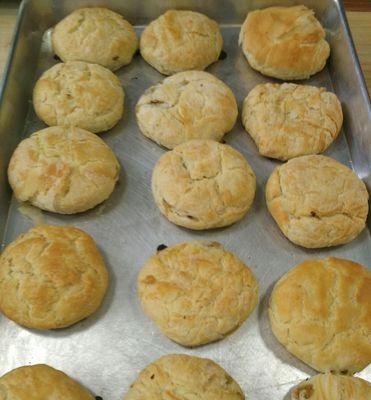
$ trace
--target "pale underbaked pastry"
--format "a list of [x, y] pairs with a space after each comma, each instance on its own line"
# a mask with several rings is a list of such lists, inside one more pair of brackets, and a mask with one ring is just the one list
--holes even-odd
[[8, 167], [8, 178], [16, 198], [21, 201], [28, 201], [33, 205], [45, 210], [65, 214], [70, 214], [84, 211], [94, 207], [108, 198], [112, 192], [118, 179], [120, 167], [115, 155], [105, 142], [96, 135], [80, 128], [55, 126], [47, 128], [34, 133], [28, 138], [21, 141], [13, 154]]
[[183, 71], [192, 70], [202, 70], [212, 63], [218, 60], [223, 44], [223, 40], [217, 23], [203, 14], [194, 11], [176, 10], [168, 10], [162, 15], [150, 23], [144, 30], [140, 38], [140, 51], [143, 58], [153, 67], [163, 74], [168, 75]]
[[134, 54], [138, 47], [138, 40], [132, 25], [119, 14], [112, 11], [106, 8], [94, 7], [89, 8], [82, 8], [75, 10], [58, 23], [54, 28], [52, 34], [52, 45], [55, 52], [63, 61], [83, 61], [95, 64], [99, 64], [113, 71], [121, 67], [130, 63]]
[[161, 357], [143, 369], [124, 397], [124, 400], [163, 399], [191, 399], [214, 400], [243, 400], [245, 397], [239, 385], [216, 363], [208, 359], [180, 354], [172, 354]]
[[155, 165], [152, 176], [152, 190], [155, 201], [161, 212], [172, 222], [178, 225], [192, 229], [198, 230], [215, 228], [230, 225], [243, 217], [250, 207], [255, 196], [256, 182], [255, 175], [244, 157], [230, 146], [209, 140], [192, 140], [178, 146], [162, 155]]
[[234, 255], [224, 249], [222, 245], [216, 242], [202, 241], [190, 241], [171, 246], [158, 252], [147, 260], [139, 273], [137, 282], [139, 299], [145, 312], [169, 338], [185, 346], [197, 346], [219, 340], [238, 328], [247, 318], [257, 304], [258, 296], [258, 284], [250, 269]]
[[302, 262], [283, 275], [274, 286], [269, 303], [269, 316], [272, 330], [278, 341], [284, 345], [288, 351], [318, 371], [351, 374], [364, 368], [371, 362], [371, 272], [366, 268], [352, 261], [330, 257], [323, 259], [309, 259]]
[[180, 144], [192, 139], [209, 139], [220, 141], [226, 133], [234, 127], [238, 113], [237, 102], [230, 88], [221, 81], [209, 73], [201, 71], [187, 71], [178, 73], [151, 87], [142, 95], [136, 106], [136, 115], [139, 127], [142, 133], [159, 144], [171, 149]]
[[320, 155], [311, 155], [295, 158], [280, 166], [276, 167], [267, 181], [266, 190], [266, 200], [269, 211], [286, 237], [294, 243], [309, 248], [320, 248], [343, 244], [351, 241], [364, 229], [368, 211], [368, 193], [365, 185], [351, 169], [331, 158]]
[[40, 364], [20, 367], [13, 370], [0, 377], [0, 400], [90, 400], [94, 400], [94, 398], [84, 387], [64, 373], [47, 365]]
[[87, 317], [96, 311], [102, 301], [108, 285], [108, 274], [104, 261], [93, 240], [89, 235], [77, 228], [70, 226], [38, 225], [21, 235], [8, 245], [0, 256], [0, 310], [5, 316], [19, 324], [30, 328], [41, 329], [53, 329], [67, 327]]
[[306, 85], [298, 85], [290, 83], [278, 84], [267, 83], [257, 85], [248, 95], [243, 102], [242, 117], [243, 125], [255, 142], [261, 155], [282, 160], [286, 160], [298, 156], [323, 152], [337, 137], [342, 125], [343, 117], [341, 105], [336, 95], [322, 88]]
[[371, 400], [371, 384], [365, 380], [355, 377], [327, 374], [319, 374], [301, 383], [291, 391], [291, 400]]
[[124, 109], [124, 93], [119, 80], [111, 71], [99, 65], [76, 61], [56, 64], [41, 75], [36, 84], [33, 91], [33, 102], [36, 114], [49, 126], [61, 125], [66, 126], [76, 126], [95, 133], [105, 131], [113, 127], [122, 117]]
[[290, 80], [305, 79], [323, 69], [330, 52], [330, 47], [325, 38], [325, 31], [314, 15], [314, 11], [302, 5], [290, 7], [273, 7], [249, 12], [246, 19], [241, 28], [239, 39], [239, 43], [242, 47], [243, 52], [251, 67], [263, 74], [284, 80]]

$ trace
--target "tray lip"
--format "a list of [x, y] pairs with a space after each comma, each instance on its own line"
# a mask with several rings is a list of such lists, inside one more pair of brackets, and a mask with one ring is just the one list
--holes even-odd
[[29, 3], [29, 0], [22, 0], [22, 1], [19, 7], [17, 15], [14, 29], [10, 46], [4, 69], [2, 78], [0, 82], [0, 111], [4, 100], [5, 95], [5, 91], [7, 84], [12, 63], [15, 56], [15, 52], [17, 48], [18, 40], [20, 35], [21, 23], [25, 13], [26, 4]]
[[345, 9], [344, 5], [343, 0], [334, 0], [337, 5], [342, 24], [343, 24], [344, 28], [350, 47], [351, 54], [354, 61], [354, 67], [361, 81], [361, 87], [362, 93], [365, 99], [368, 106], [368, 111], [370, 115], [371, 111], [371, 103], [370, 94], [367, 87], [365, 78], [360, 63], [358, 55], [350, 28]]

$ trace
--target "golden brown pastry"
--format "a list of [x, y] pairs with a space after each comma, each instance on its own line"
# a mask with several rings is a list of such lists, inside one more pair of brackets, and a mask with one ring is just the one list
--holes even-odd
[[320, 155], [309, 155], [295, 158], [280, 166], [276, 167], [266, 183], [266, 200], [268, 209], [285, 236], [294, 243], [307, 248], [319, 248], [333, 246], [347, 243], [354, 239], [364, 229], [368, 211], [368, 192], [364, 184], [351, 169], [331, 158]]
[[232, 129], [236, 121], [238, 110], [236, 100], [230, 88], [221, 81], [209, 73], [201, 71], [188, 71], [178, 73], [151, 87], [142, 95], [136, 106], [136, 115], [139, 127], [142, 133], [159, 144], [171, 149], [184, 142], [194, 139], [209, 139], [220, 141], [226, 133]]
[[255, 175], [244, 157], [230, 146], [209, 140], [192, 140], [179, 145], [172, 150], [162, 155], [156, 164], [152, 176], [152, 190], [155, 201], [161, 212], [172, 222], [178, 225], [192, 229], [200, 230], [227, 226], [242, 218], [250, 207], [254, 199], [256, 184]]
[[94, 133], [105, 131], [111, 128], [121, 119], [124, 109], [124, 93], [119, 80], [111, 71], [99, 65], [76, 61], [71, 61], [64, 63], [58, 63], [43, 73], [36, 83], [33, 92], [33, 103], [37, 116], [48, 125], [75, 126], [82, 128]]
[[149, 258], [140, 271], [137, 282], [140, 301], [145, 312], [169, 338], [185, 346], [197, 346], [219, 340], [238, 328], [247, 318], [257, 304], [258, 296], [258, 284], [250, 269], [240, 260], [236, 256], [224, 249], [222, 245], [216, 242], [202, 241], [190, 241], [168, 247]]
[[168, 10], [162, 15], [150, 23], [144, 30], [140, 39], [140, 51], [143, 58], [152, 66], [163, 74], [168, 75], [183, 71], [192, 70], [202, 70], [212, 63], [218, 60], [223, 44], [223, 40], [217, 23], [203, 14], [194, 11], [176, 10]]
[[208, 359], [180, 354], [171, 354], [160, 358], [142, 370], [137, 379], [131, 386], [128, 392], [124, 397], [124, 400], [163, 399], [191, 399], [214, 400], [243, 400], [245, 397], [239, 385], [218, 365], [214, 362]]
[[240, 32], [239, 43], [251, 67], [265, 75], [285, 80], [305, 79], [323, 69], [330, 52], [330, 47], [325, 38], [325, 31], [314, 15], [314, 11], [302, 5], [290, 7], [272, 7], [249, 12]]
[[82, 61], [95, 64], [99, 64], [113, 71], [121, 67], [130, 63], [134, 54], [138, 47], [138, 42], [133, 26], [119, 14], [106, 8], [95, 7], [77, 9], [68, 15], [55, 26], [52, 33], [52, 44], [55, 52], [64, 62], [69, 61]]
[[319, 374], [301, 383], [292, 390], [291, 395], [291, 400], [371, 400], [371, 384], [368, 382], [362, 379], [354, 377], [329, 374]]
[[341, 105], [336, 95], [322, 88], [306, 85], [298, 85], [290, 83], [278, 84], [267, 83], [257, 85], [248, 95], [243, 102], [242, 121], [245, 128], [255, 142], [261, 155], [282, 160], [286, 160], [299, 156], [323, 152], [335, 140], [339, 133], [343, 122], [343, 117]]
[[0, 377], [0, 400], [94, 400], [94, 397], [83, 387], [64, 373], [47, 365], [39, 364], [40, 365], [23, 366], [13, 370]]
[[300, 263], [282, 276], [274, 286], [269, 303], [269, 315], [272, 330], [278, 341], [284, 345], [288, 351], [318, 371], [352, 374], [365, 368], [371, 361], [371, 272], [366, 268], [352, 261], [330, 257], [323, 259], [309, 259]]
[[80, 128], [55, 126], [44, 129], [34, 133], [28, 138], [21, 141], [13, 154], [8, 167], [8, 178], [16, 198], [21, 201], [28, 201], [33, 205], [45, 210], [65, 214], [78, 213], [94, 207], [108, 198], [112, 192], [118, 179], [120, 166], [112, 150], [96, 135]]
[[101, 304], [108, 285], [108, 273], [103, 259], [91, 237], [81, 230], [71, 226], [39, 225], [21, 235], [8, 245], [0, 256], [0, 310], [5, 316], [19, 324], [30, 328], [41, 329], [53, 329], [67, 327], [93, 314]]

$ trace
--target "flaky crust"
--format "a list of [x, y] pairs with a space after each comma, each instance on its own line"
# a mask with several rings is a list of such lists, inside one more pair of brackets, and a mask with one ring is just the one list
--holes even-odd
[[331, 50], [325, 39], [325, 32], [321, 25], [315, 17], [313, 11], [302, 5], [290, 7], [273, 7], [249, 12], [246, 19], [241, 28], [239, 39], [239, 43], [251, 67], [266, 75], [285, 80], [305, 79], [323, 69]]
[[180, 354], [171, 354], [160, 358], [142, 370], [137, 379], [131, 386], [127, 394], [124, 396], [124, 400], [138, 400], [149, 399], [153, 400], [172, 399], [192, 400], [196, 399], [205, 400], [242, 400], [246, 398], [238, 384], [217, 364], [211, 360], [197, 357]]
[[146, 90], [139, 100], [136, 106], [136, 115], [139, 126], [142, 133], [159, 144], [171, 149], [184, 142], [194, 139], [209, 139], [220, 141], [226, 132], [230, 131], [235, 124], [238, 113], [236, 100], [230, 88], [221, 81], [209, 73], [201, 71], [188, 71], [179, 73], [167, 78], [162, 82]]
[[47, 365], [39, 364], [40, 365], [23, 366], [13, 370], [0, 377], [0, 400], [44, 400], [48, 399], [57, 400], [94, 400], [94, 397], [82, 386], [64, 373]]
[[251, 206], [255, 195], [256, 183], [255, 175], [244, 157], [230, 146], [209, 140], [192, 140], [177, 146], [160, 157], [154, 168], [152, 176], [152, 190], [155, 201], [161, 212], [172, 222], [178, 225], [192, 229], [199, 230], [227, 226], [242, 218]]
[[286, 160], [298, 156], [323, 152], [337, 137], [342, 125], [343, 117], [341, 105], [336, 95], [322, 88], [306, 85], [298, 85], [290, 83], [278, 84], [267, 83], [257, 85], [248, 95], [243, 102], [242, 121], [245, 128], [257, 145], [261, 155], [282, 160]]
[[84, 211], [94, 207], [109, 197], [114, 188], [119, 176], [119, 164], [114, 154], [104, 141], [94, 134], [79, 128], [69, 127], [50, 127], [34, 133], [20, 143], [13, 154], [8, 167], [8, 174], [9, 182], [17, 199], [21, 201], [28, 201], [33, 205], [45, 210], [65, 214], [70, 214]]
[[371, 400], [371, 384], [363, 379], [347, 376], [342, 376], [330, 374], [319, 374], [301, 383], [292, 390], [291, 395], [291, 400]]
[[320, 155], [312, 155], [295, 158], [280, 166], [276, 167], [266, 183], [266, 200], [269, 211], [286, 237], [294, 243], [309, 248], [320, 248], [343, 244], [351, 241], [364, 229], [368, 211], [368, 193], [365, 185], [352, 170], [333, 159]]
[[124, 93], [119, 80], [111, 71], [99, 65], [76, 61], [71, 61], [64, 63], [58, 63], [43, 73], [36, 83], [33, 92], [33, 102], [36, 114], [49, 126], [59, 125], [64, 126], [76, 126], [95, 133], [105, 131], [113, 127], [122, 116], [124, 109]]
[[0, 309], [2, 313], [15, 322], [26, 327], [40, 329], [51, 329], [67, 327], [85, 318], [94, 313], [101, 303], [108, 285], [108, 273], [103, 260], [92, 238], [84, 232], [71, 226], [38, 225], [21, 235], [7, 246], [0, 257]]
[[234, 255], [224, 249], [222, 245], [216, 242], [202, 241], [190, 241], [175, 245], [161, 251], [149, 258], [142, 268], [138, 276], [138, 294], [145, 312], [169, 338], [185, 346], [196, 346], [219, 340], [239, 327], [247, 318], [257, 303], [258, 295], [258, 288], [257, 281], [248, 267]]
[[113, 71], [121, 67], [130, 63], [134, 54], [138, 47], [138, 41], [134, 30], [131, 24], [120, 15], [106, 8], [93, 7], [91, 8], [82, 8], [75, 10], [58, 23], [54, 28], [52, 34], [52, 43], [55, 53], [64, 61], [82, 61], [95, 64], [99, 64]]
[[163, 74], [168, 75], [183, 71], [192, 70], [202, 70], [212, 63], [218, 60], [223, 44], [223, 40], [217, 23], [203, 14], [197, 12], [180, 10], [169, 10], [148, 25], [144, 30], [140, 39], [140, 51], [143, 58], [152, 66]]
[[269, 316], [272, 330], [278, 340], [294, 355], [318, 371], [351, 374], [364, 368], [371, 362], [371, 272], [366, 268], [352, 261], [331, 257], [323, 259], [309, 259], [299, 264], [281, 277], [274, 287], [270, 298], [269, 309]]

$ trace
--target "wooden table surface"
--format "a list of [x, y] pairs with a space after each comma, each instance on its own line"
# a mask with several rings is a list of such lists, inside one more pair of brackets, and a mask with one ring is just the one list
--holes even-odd
[[[359, 58], [369, 91], [371, 94], [371, 0], [343, 0], [347, 11], [347, 16]], [[17, 2], [0, 0], [0, 81], [2, 76], [4, 65], [6, 61], [9, 47], [10, 45], [17, 12]]]

